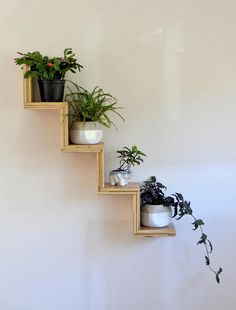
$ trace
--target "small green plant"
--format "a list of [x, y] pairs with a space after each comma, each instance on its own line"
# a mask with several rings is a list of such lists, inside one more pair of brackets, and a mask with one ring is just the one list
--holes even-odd
[[112, 125], [116, 128], [115, 124], [110, 118], [109, 114], [111, 113], [115, 114], [120, 117], [123, 121], [125, 120], [122, 116], [117, 110], [122, 109], [122, 107], [117, 107], [117, 99], [108, 93], [104, 92], [98, 85], [90, 92], [84, 88], [75, 83], [70, 81], [76, 89], [74, 91], [68, 86], [69, 93], [65, 96], [65, 100], [69, 102], [69, 116], [71, 122], [97, 122], [105, 127], [110, 128]]
[[30, 66], [30, 69], [26, 71], [24, 77], [27, 78], [31, 77], [32, 78], [36, 78], [48, 80], [59, 79], [65, 79], [65, 76], [68, 71], [75, 73], [78, 68], [79, 71], [84, 67], [78, 63], [73, 52], [71, 48], [65, 48], [63, 57], [57, 57], [49, 58], [48, 56], [44, 56], [38, 51], [25, 53], [17, 52], [22, 57], [14, 58], [16, 65], [26, 65]]
[[116, 170], [129, 170], [131, 166], [140, 165], [143, 161], [143, 157], [147, 157], [146, 156], [143, 152], [138, 149], [136, 145], [134, 145], [130, 147], [132, 148], [125, 147], [121, 150], [118, 150], [116, 153], [118, 154], [117, 158], [119, 158], [119, 168]]
[[140, 191], [141, 207], [147, 204], [161, 204], [165, 206], [173, 207], [174, 211], [173, 216], [176, 220], [180, 220], [183, 216], [188, 215], [193, 219], [192, 226], [193, 224], [193, 230], [200, 230], [201, 235], [199, 241], [197, 242], [198, 246], [200, 244], [204, 245], [205, 249], [205, 263], [209, 268], [215, 275], [217, 283], [221, 282], [219, 276], [222, 271], [221, 267], [217, 270], [213, 269], [211, 265], [210, 256], [213, 250], [212, 244], [205, 233], [203, 228], [204, 224], [203, 220], [194, 216], [192, 209], [190, 205], [190, 201], [185, 200], [182, 194], [178, 193], [173, 194], [170, 196], [165, 196], [165, 192], [166, 188], [162, 183], [156, 182], [156, 178], [153, 176], [150, 181], [147, 181], [142, 184]]

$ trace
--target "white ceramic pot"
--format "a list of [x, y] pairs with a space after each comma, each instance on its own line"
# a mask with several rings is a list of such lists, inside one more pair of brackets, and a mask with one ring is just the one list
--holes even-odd
[[96, 144], [102, 141], [103, 135], [103, 131], [98, 123], [90, 122], [73, 122], [70, 128], [70, 139], [73, 144]]
[[172, 211], [171, 207], [167, 207], [162, 205], [149, 205], [147, 204], [141, 207], [141, 222], [143, 226], [152, 227], [165, 227], [169, 225], [172, 220]]
[[129, 169], [127, 170], [114, 170], [110, 171], [109, 178], [110, 176], [110, 184], [113, 186], [117, 185], [117, 184], [121, 186], [126, 186], [128, 184], [128, 180], [132, 175], [131, 170]]

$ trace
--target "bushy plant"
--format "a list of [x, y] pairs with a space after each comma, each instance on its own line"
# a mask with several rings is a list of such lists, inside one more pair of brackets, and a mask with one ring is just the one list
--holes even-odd
[[65, 100], [69, 102], [69, 116], [71, 122], [97, 122], [106, 127], [109, 128], [113, 125], [116, 129], [116, 126], [110, 117], [110, 112], [120, 117], [123, 121], [125, 120], [122, 115], [117, 110], [122, 109], [122, 107], [117, 106], [117, 99], [108, 93], [103, 91], [98, 85], [90, 92], [76, 83], [70, 81], [76, 90], [72, 90], [71, 87], [68, 87], [69, 93], [65, 96]]
[[116, 170], [129, 170], [131, 166], [140, 165], [143, 161], [143, 157], [147, 157], [146, 156], [143, 152], [138, 149], [136, 145], [134, 145], [130, 147], [132, 148], [125, 147], [122, 149], [117, 151], [116, 153], [118, 154], [117, 158], [119, 158], [119, 162], [120, 164], [118, 169]]
[[173, 216], [176, 220], [180, 220], [182, 218], [187, 215], [193, 219], [192, 226], [193, 224], [193, 230], [199, 230], [201, 235], [199, 240], [196, 244], [202, 244], [205, 249], [205, 263], [209, 268], [215, 275], [217, 283], [221, 282], [219, 276], [222, 271], [221, 267], [217, 270], [213, 269], [211, 265], [210, 256], [213, 250], [212, 244], [205, 233], [203, 227], [205, 225], [202, 219], [195, 217], [192, 210], [190, 201], [185, 200], [181, 193], [176, 193], [169, 196], [166, 196], [164, 192], [167, 188], [161, 183], [157, 182], [155, 177], [153, 176], [150, 181], [147, 181], [142, 184], [140, 190], [141, 207], [147, 204], [161, 204], [165, 206], [169, 206], [173, 208]]
[[31, 77], [32, 78], [38, 78], [47, 80], [60, 79], [64, 79], [67, 72], [69, 71], [75, 73], [78, 68], [79, 71], [84, 67], [78, 63], [73, 52], [71, 48], [65, 48], [63, 57], [57, 57], [49, 58], [48, 56], [44, 56], [38, 51], [25, 53], [19, 52], [17, 53], [22, 57], [15, 58], [15, 63], [18, 65], [26, 65], [30, 66], [30, 69], [26, 71], [24, 77], [27, 78]]

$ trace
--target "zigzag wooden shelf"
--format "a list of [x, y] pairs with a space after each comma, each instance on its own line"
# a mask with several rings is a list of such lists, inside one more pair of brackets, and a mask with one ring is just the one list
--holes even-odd
[[[134, 236], [145, 237], [174, 236], [176, 235], [174, 225], [172, 224], [164, 228], [150, 228], [141, 226], [140, 221], [140, 188], [139, 183], [129, 183], [126, 187], [116, 186], [112, 186], [109, 184], [104, 182], [104, 145], [103, 143], [92, 145], [75, 145], [69, 143], [68, 126], [68, 117], [65, 116], [68, 114], [68, 102], [41, 102], [33, 100], [33, 87], [31, 78], [24, 79], [24, 109], [33, 109], [60, 110], [61, 138], [61, 151], [66, 152], [72, 152], [74, 153], [78, 152], [97, 153], [97, 171], [98, 175], [97, 190], [97, 194], [122, 195], [132, 195], [133, 215], [133, 232]], [[28, 66], [24, 66], [24, 72], [28, 71]]]

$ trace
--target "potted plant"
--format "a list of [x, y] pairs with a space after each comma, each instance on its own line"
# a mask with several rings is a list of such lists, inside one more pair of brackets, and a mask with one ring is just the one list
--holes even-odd
[[[164, 192], [167, 189], [164, 185], [156, 181], [156, 177], [152, 176], [149, 181], [144, 182], [141, 186], [140, 190], [141, 208], [141, 221], [144, 226], [155, 227], [163, 227], [158, 225], [166, 220], [167, 225], [171, 218], [172, 211], [169, 210], [173, 208], [173, 213], [172, 217], [179, 220], [186, 215], [189, 215], [193, 220], [192, 224], [193, 226], [193, 230], [200, 230], [201, 236], [197, 244], [201, 244], [204, 245], [205, 251], [205, 263], [209, 268], [215, 275], [217, 283], [221, 282], [219, 276], [222, 271], [221, 267], [217, 270], [213, 269], [211, 265], [210, 256], [212, 252], [213, 248], [212, 244], [205, 233], [203, 228], [204, 224], [203, 220], [196, 217], [193, 213], [190, 202], [185, 200], [181, 193], [176, 193], [169, 196], [166, 196]], [[159, 210], [153, 207], [161, 205], [161, 211], [159, 214]], [[163, 215], [166, 211], [168, 215]], [[167, 211], [164, 210], [166, 207]]]
[[68, 114], [70, 122], [70, 139], [72, 143], [77, 144], [95, 144], [101, 142], [103, 137], [103, 133], [102, 126], [109, 128], [112, 126], [116, 127], [113, 121], [111, 120], [110, 115], [112, 113], [120, 117], [124, 122], [124, 119], [118, 111], [118, 110], [122, 108], [117, 106], [117, 101], [112, 95], [108, 93], [103, 91], [98, 85], [90, 92], [84, 88], [75, 83], [70, 81], [74, 85], [75, 91], [68, 87], [69, 93], [64, 97], [69, 104], [69, 112]]
[[164, 191], [166, 187], [160, 183], [156, 181], [155, 177], [151, 177], [151, 181], [147, 181], [143, 183], [140, 190], [141, 206], [141, 222], [143, 226], [152, 227], [165, 227], [169, 225], [172, 220], [172, 214], [171, 203], [173, 203], [173, 198], [168, 196], [168, 197], [165, 196]]
[[109, 177], [110, 175], [110, 184], [113, 186], [118, 184], [121, 186], [125, 186], [128, 184], [128, 180], [131, 176], [131, 169], [130, 171], [131, 166], [140, 165], [143, 161], [143, 157], [147, 157], [146, 156], [142, 151], [140, 151], [136, 145], [134, 145], [130, 147], [132, 148], [125, 147], [122, 149], [117, 151], [116, 153], [118, 154], [117, 158], [119, 158], [119, 167], [116, 169], [111, 171]]
[[44, 56], [38, 51], [25, 53], [17, 52], [22, 57], [15, 58], [15, 63], [18, 65], [28, 65], [29, 69], [25, 72], [24, 77], [27, 78], [38, 78], [41, 100], [44, 102], [58, 102], [63, 101], [65, 81], [65, 76], [68, 71], [75, 73], [78, 68], [79, 72], [83, 66], [78, 63], [73, 52], [71, 48], [65, 48], [63, 57], [57, 57], [49, 58], [48, 56]]

